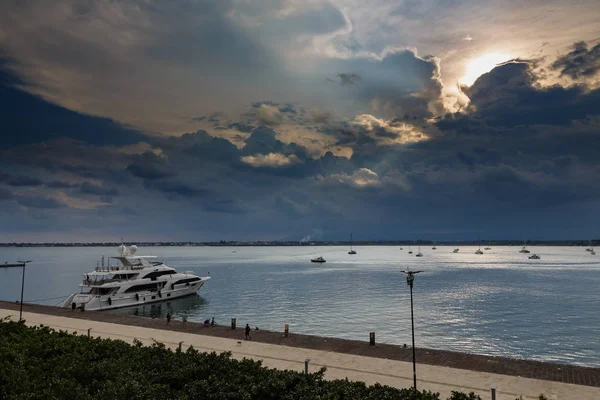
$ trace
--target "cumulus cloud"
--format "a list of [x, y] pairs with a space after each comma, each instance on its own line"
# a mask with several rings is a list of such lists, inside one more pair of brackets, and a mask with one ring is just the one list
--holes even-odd
[[275, 126], [280, 125], [283, 121], [283, 114], [275, 107], [271, 105], [263, 103], [261, 103], [254, 106], [253, 111], [254, 114], [259, 123], [270, 126]]
[[383, 145], [400, 144], [411, 143], [426, 140], [429, 138], [427, 134], [421, 132], [414, 126], [397, 119], [391, 120], [384, 120], [369, 114], [362, 114], [355, 118], [354, 123], [365, 130], [374, 140]]
[[381, 184], [380, 177], [376, 173], [372, 171], [367, 168], [360, 168], [350, 175], [344, 174], [334, 174], [330, 176], [330, 180], [336, 180], [342, 183], [350, 184], [358, 187], [362, 187], [377, 186]]
[[[537, 64], [516, 60], [493, 69], [463, 91], [472, 101], [458, 113], [443, 108], [442, 66], [445, 75], [450, 51], [436, 57], [418, 55], [415, 49], [371, 44], [334, 4], [324, 6], [319, 2], [274, 2], [272, 8], [255, 4], [207, 3], [205, 12], [196, 9], [201, 3], [173, 1], [168, 5], [139, 2], [140, 10], [123, 10], [124, 4], [97, 3], [74, 12], [69, 2], [64, 10], [45, 5], [47, 20], [25, 7], [17, 13], [1, 13], [0, 22], [16, 32], [25, 54], [33, 54], [32, 65], [17, 68], [21, 81], [12, 76], [2, 80], [3, 119], [12, 123], [10, 132], [24, 132], [23, 137], [0, 138], [0, 210], [4, 217], [33, 221], [42, 217], [52, 229], [74, 237], [90, 227], [110, 237], [115, 228], [154, 240], [281, 238], [322, 229], [328, 239], [333, 226], [346, 232], [353, 227], [388, 238], [397, 236], [398, 227], [439, 232], [474, 231], [484, 215], [487, 227], [510, 236], [515, 207], [528, 215], [528, 222], [541, 234], [561, 236], [574, 217], [559, 210], [578, 208], [589, 226], [589, 216], [598, 215], [600, 160], [600, 92], [594, 88], [593, 45], [558, 57], [555, 71], [547, 67], [555, 58]], [[70, 46], [78, 52], [87, 34], [77, 22], [67, 30], [72, 16], [95, 22], [99, 10], [108, 13], [89, 29], [103, 29], [115, 9], [124, 14], [114, 22], [116, 34], [90, 41], [95, 54], [83, 49], [80, 57], [68, 57]], [[279, 48], [262, 35], [271, 23], [295, 24]], [[566, 69], [565, 82], [577, 76], [576, 86], [543, 85], [542, 74]], [[113, 109], [142, 121], [152, 132], [144, 133], [119, 122]], [[468, 57], [472, 43], [462, 42], [465, 30], [448, 34], [461, 57]], [[211, 58], [213, 48], [204, 32], [223, 32], [222, 54]], [[42, 44], [50, 47], [37, 54], [31, 45], [41, 30], [42, 23], [52, 32]], [[195, 28], [186, 14], [181, 27], [171, 23], [182, 9], [208, 25]], [[27, 20], [23, 14], [34, 13], [37, 19], [29, 33], [13, 26]], [[164, 125], [153, 123], [165, 117], [178, 134], [164, 135]], [[132, 65], [141, 66], [140, 77], [123, 80]], [[485, 46], [486, 36], [469, 26], [479, 46]], [[59, 107], [20, 90], [26, 89], [67, 107]], [[111, 115], [109, 120], [74, 111], [91, 110], [98, 115]], [[401, 13], [415, 15], [428, 8], [424, 5]], [[10, 46], [11, 57], [23, 60], [20, 50]], [[134, 209], [140, 224], [126, 224]], [[321, 11], [323, 16], [319, 23], [306, 23]], [[39, 130], [31, 121], [41, 120], [47, 131]], [[248, 56], [249, 71], [240, 71]], [[335, 77], [336, 85], [326, 84], [327, 77]], [[14, 233], [11, 222], [1, 228]], [[65, 21], [65, 27], [56, 28], [56, 20]], [[289, 73], [283, 80], [278, 74], [284, 69]], [[223, 61], [238, 63], [220, 68]], [[164, 75], [175, 81], [166, 86]], [[251, 55], [239, 49], [247, 44]], [[546, 229], [550, 219], [557, 228]], [[38, 78], [43, 69], [50, 75]], [[273, 57], [273, 47], [282, 52]], [[27, 110], [27, 119], [17, 111]], [[99, 80], [90, 84], [88, 75]]]
[[254, 167], [259, 167], [274, 168], [285, 167], [300, 163], [299, 158], [294, 154], [287, 156], [283, 154], [275, 153], [270, 153], [266, 154], [250, 155], [240, 158], [243, 162]]

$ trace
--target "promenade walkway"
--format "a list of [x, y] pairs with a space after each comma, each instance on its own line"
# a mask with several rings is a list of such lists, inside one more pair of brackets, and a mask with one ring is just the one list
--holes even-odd
[[[87, 335], [89, 327], [92, 336], [117, 339], [131, 342], [135, 339], [147, 344], [157, 341], [175, 349], [181, 341], [184, 349], [191, 345], [201, 351], [231, 351], [235, 358], [250, 358], [263, 361], [266, 367], [282, 369], [303, 370], [305, 358], [310, 358], [309, 371], [315, 371], [322, 367], [327, 367], [327, 379], [345, 378], [364, 381], [370, 385], [377, 382], [397, 387], [410, 387], [412, 383], [412, 364], [408, 362], [328, 350], [301, 347], [268, 343], [264, 340], [273, 334], [282, 341], [302, 341], [302, 335], [290, 334], [290, 338], [282, 338], [280, 333], [260, 331], [252, 331], [253, 341], [243, 341], [243, 328], [232, 331], [228, 327], [206, 328], [191, 323], [184, 329], [177, 320], [169, 327], [161, 320], [152, 320], [148, 318], [122, 316], [96, 312], [79, 312], [25, 304], [23, 317], [28, 325], [42, 325]], [[474, 391], [485, 399], [490, 399], [490, 385], [497, 385], [497, 400], [513, 400], [521, 395], [525, 399], [535, 399], [542, 392], [550, 399], [600, 400], [600, 388], [598, 384], [586, 386], [547, 380], [529, 378], [436, 365], [417, 364], [418, 387], [438, 392], [447, 397], [451, 390]], [[0, 302], [0, 318], [10, 316], [13, 320], [18, 320], [18, 305]], [[582, 370], [595, 378], [599, 369], [588, 368]], [[318, 338], [322, 344], [333, 343], [339, 339]], [[577, 371], [577, 367], [565, 367], [567, 371]], [[356, 342], [368, 349], [368, 343]], [[137, 325], [155, 325], [150, 327]], [[231, 337], [220, 337], [227, 334]]]

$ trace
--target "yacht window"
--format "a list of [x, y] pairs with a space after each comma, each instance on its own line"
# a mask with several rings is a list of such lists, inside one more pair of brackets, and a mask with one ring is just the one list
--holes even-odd
[[111, 291], [116, 288], [108, 288], [94, 287], [96, 288], [92, 288], [89, 293], [91, 294], [98, 295], [106, 295], [112, 292]]
[[171, 270], [165, 270], [163, 271], [156, 271], [148, 273], [144, 278], [149, 278], [152, 280], [156, 280], [157, 277], [165, 275], [170, 275], [175, 273], [175, 271]]
[[150, 283], [146, 284], [136, 285], [126, 289], [124, 293], [129, 293], [133, 292], [144, 291], [148, 290], [149, 291], [156, 291], [158, 288], [156, 283]]
[[188, 278], [179, 280], [173, 283], [175, 285], [180, 284], [193, 282], [198, 281], [201, 279], [197, 277], [193, 277], [195, 278]]

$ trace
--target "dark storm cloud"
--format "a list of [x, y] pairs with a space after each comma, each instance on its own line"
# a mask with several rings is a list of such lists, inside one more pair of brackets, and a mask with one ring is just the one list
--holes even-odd
[[229, 129], [235, 129], [241, 132], [248, 133], [252, 131], [255, 127], [255, 126], [243, 124], [238, 122], [233, 122], [235, 123], [230, 123], [228, 126]]
[[600, 114], [600, 89], [590, 90], [583, 86], [575, 86], [566, 88], [561, 86], [538, 87], [536, 78], [530, 64], [526, 62], [513, 62], [502, 65], [479, 77], [471, 87], [462, 88], [470, 99], [469, 113], [456, 115], [438, 123], [439, 127], [443, 129], [449, 127], [469, 129], [473, 128], [480, 133], [482, 125], [493, 126], [512, 127], [520, 125], [536, 125], [540, 124], [555, 125], [567, 125], [576, 120]]
[[[339, 84], [343, 86], [353, 85], [358, 82], [362, 80], [362, 79], [358, 74], [352, 73], [341, 73], [336, 76], [341, 80], [339, 80]], [[338, 83], [337, 81], [329, 79], [331, 81], [335, 83]]]
[[356, 82], [356, 76], [361, 79], [360, 85], [345, 85], [351, 93], [344, 93], [340, 95], [361, 99], [374, 112], [387, 118], [395, 118], [407, 114], [421, 118], [427, 118], [440, 113], [443, 109], [441, 101], [443, 87], [440, 78], [440, 68], [438, 59], [431, 56], [420, 57], [416, 55], [414, 51], [403, 49], [391, 49], [383, 53], [380, 59], [357, 59], [337, 64], [333, 61], [331, 66], [338, 69], [344, 68], [350, 68], [354, 71], [349, 74], [340, 74], [341, 84], [348, 83], [348, 80]]
[[[518, 211], [527, 215], [528, 225], [541, 220], [543, 213], [554, 216], [558, 227], [566, 222], [556, 210], [598, 203], [600, 196], [598, 185], [600, 150], [598, 92], [587, 86], [543, 87], [528, 62], [513, 62], [497, 67], [464, 90], [472, 103], [462, 111], [431, 123], [432, 103], [441, 87], [436, 78], [437, 61], [404, 51], [391, 54], [380, 70], [402, 81], [402, 65], [413, 65], [407, 72], [420, 80], [401, 82], [390, 89], [372, 73], [358, 84], [336, 89], [330, 84], [326, 91], [359, 91], [364, 98], [391, 106], [390, 118], [365, 113], [346, 118], [324, 110], [315, 110], [302, 105], [268, 101], [256, 102], [236, 122], [217, 114], [200, 121], [241, 132], [238, 146], [218, 135], [222, 130], [199, 131], [178, 136], [146, 136], [134, 146], [100, 146], [81, 140], [53, 138], [0, 151], [4, 165], [10, 166], [1, 183], [16, 193], [0, 188], [4, 206], [40, 208], [39, 214], [52, 214], [65, 229], [74, 225], [66, 215], [95, 216], [113, 228], [119, 219], [135, 214], [163, 227], [165, 236], [177, 233], [187, 225], [191, 231], [203, 229], [211, 235], [222, 226], [245, 232], [276, 232], [349, 230], [354, 223], [362, 230], [393, 238], [397, 230], [449, 228], [472, 230], [481, 225], [499, 227]], [[10, 185], [15, 176], [28, 177], [33, 185]], [[348, 70], [362, 74], [359, 61]], [[428, 137], [404, 142], [418, 132]], [[32, 191], [43, 191], [37, 198]], [[272, 125], [260, 124], [268, 119]]]
[[170, 138], [167, 140], [157, 140], [156, 144], [162, 148], [171, 151], [188, 155], [204, 161], [216, 161], [231, 162], [237, 160], [238, 156], [238, 148], [226, 139], [213, 136], [202, 130], [192, 133], [187, 133], [178, 138]]
[[0, 188], [0, 201], [5, 200], [12, 200], [14, 197], [13, 193], [8, 190], [1, 187]]
[[276, 138], [276, 132], [272, 129], [266, 126], [257, 126], [251, 133], [249, 137], [244, 140], [245, 144], [244, 151], [247, 155], [259, 154], [278, 153], [283, 151], [286, 146]]
[[85, 182], [80, 185], [80, 191], [85, 194], [88, 194], [104, 196], [115, 196], [119, 195], [119, 191], [114, 188], [107, 188], [99, 186], [89, 182]]
[[0, 149], [24, 145], [58, 137], [68, 137], [95, 145], [105, 145], [110, 144], [119, 145], [132, 144], [142, 140], [146, 137], [135, 130], [124, 127], [109, 119], [94, 117], [77, 113], [47, 102], [38, 97], [19, 90], [16, 86], [25, 86], [29, 84], [17, 77], [6, 67], [14, 64], [5, 59], [0, 58], [0, 118], [3, 132], [0, 136]]
[[45, 182], [41, 179], [35, 177], [20, 175], [12, 175], [0, 172], [0, 182], [10, 186], [19, 187], [35, 187], [44, 185], [50, 188], [58, 189], [62, 189], [71, 188], [77, 186], [77, 185], [55, 180], [49, 182]]
[[78, 186], [78, 185], [65, 182], [57, 181], [52, 181], [47, 183], [46, 182], [46, 186], [50, 188], [59, 189], [63, 189], [72, 188]]
[[153, 190], [164, 193], [170, 195], [176, 195], [184, 197], [201, 197], [207, 194], [205, 190], [193, 187], [185, 183], [171, 180], [167, 180], [165, 181], [145, 181], [144, 186], [148, 189]]
[[600, 71], [600, 44], [597, 44], [590, 49], [588, 48], [588, 44], [582, 41], [574, 44], [571, 52], [560, 57], [551, 64], [551, 68], [560, 71], [561, 75], [565, 75], [575, 80], [582, 78], [588, 78], [597, 75]]
[[24, 195], [16, 197], [17, 202], [21, 205], [31, 208], [42, 209], [58, 209], [64, 207], [64, 205], [58, 201], [52, 198], [41, 196]]
[[4, 183], [8, 185], [17, 187], [24, 186], [29, 186], [33, 187], [42, 185], [44, 183], [39, 179], [32, 177], [20, 175], [11, 175], [0, 172], [0, 183]]
[[136, 177], [148, 180], [154, 180], [167, 178], [172, 177], [176, 175], [174, 172], [161, 170], [157, 167], [150, 165], [135, 164], [131, 164], [127, 167], [127, 171]]
[[147, 180], [157, 180], [172, 177], [178, 174], [174, 171], [170, 170], [165, 159], [151, 152], [145, 152], [138, 155], [137, 154], [132, 157], [133, 163], [129, 164], [126, 169], [133, 176]]

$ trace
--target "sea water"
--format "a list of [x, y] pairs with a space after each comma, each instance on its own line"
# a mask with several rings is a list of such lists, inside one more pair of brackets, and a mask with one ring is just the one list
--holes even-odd
[[[213, 317], [218, 324], [229, 324], [232, 317], [236, 317], [238, 326], [250, 325], [261, 329], [282, 330], [285, 323], [294, 332], [369, 341], [369, 332], [376, 332], [377, 342], [411, 344], [409, 288], [401, 271], [407, 268], [424, 270], [416, 276], [413, 291], [416, 346], [472, 353], [523, 358], [600, 367], [600, 256], [593, 256], [582, 247], [530, 247], [531, 252], [541, 255], [541, 260], [528, 260], [528, 254], [519, 253], [520, 247], [493, 247], [482, 255], [475, 255], [476, 247], [461, 247], [459, 253], [452, 253], [453, 247], [438, 246], [437, 251], [422, 245], [423, 257], [408, 254], [408, 246], [355, 246], [358, 255], [349, 255], [346, 247], [140, 247], [138, 255], [154, 255], [179, 271], [190, 271], [211, 278], [197, 296], [149, 305], [122, 309], [113, 312], [161, 317], [170, 312], [178, 319], [185, 313], [191, 321], [200, 322]], [[57, 247], [33, 248], [0, 248], [0, 263], [24, 258], [34, 260], [26, 268], [25, 301], [54, 305], [78, 290], [84, 273], [93, 270], [101, 256], [116, 256], [116, 249], [105, 247]], [[21, 269], [0, 269], [0, 300], [16, 301], [20, 296]], [[322, 256], [328, 261], [323, 264], [310, 263], [310, 258]]]

